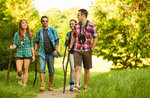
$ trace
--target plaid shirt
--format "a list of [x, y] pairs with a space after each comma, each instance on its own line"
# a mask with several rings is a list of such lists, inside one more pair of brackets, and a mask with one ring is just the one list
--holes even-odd
[[84, 51], [89, 51], [91, 49], [92, 45], [91, 41], [91, 37], [96, 38], [98, 37], [97, 31], [96, 27], [92, 22], [88, 21], [88, 24], [85, 31], [85, 27], [84, 25], [81, 29], [81, 35], [83, 35], [84, 34], [86, 38], [86, 41], [85, 42], [81, 41], [78, 40], [78, 39], [80, 35], [80, 26], [81, 22], [80, 22], [76, 24], [75, 23], [75, 28], [73, 32], [73, 36], [75, 37], [75, 43], [74, 50], [79, 52]]
[[32, 57], [32, 54], [31, 47], [33, 47], [33, 36], [31, 40], [29, 40], [29, 38], [27, 34], [27, 32], [25, 32], [25, 37], [24, 41], [21, 41], [19, 35], [17, 31], [14, 36], [14, 43], [13, 44], [17, 46], [16, 57]]
[[[38, 43], [40, 45], [40, 49], [39, 50], [38, 55], [44, 58], [45, 60], [45, 52], [44, 45], [43, 32], [43, 28], [39, 30], [36, 35], [36, 40], [35, 40], [37, 45]], [[55, 44], [55, 40], [58, 40], [59, 38], [57, 31], [53, 28], [51, 27], [49, 27], [47, 31], [48, 33], [48, 37], [49, 35], [50, 40], [52, 43], [55, 49], [56, 42]], [[58, 53], [56, 57], [59, 57], [59, 53]], [[53, 34], [52, 32], [53, 30]], [[57, 52], [58, 52], [58, 51], [57, 50]]]

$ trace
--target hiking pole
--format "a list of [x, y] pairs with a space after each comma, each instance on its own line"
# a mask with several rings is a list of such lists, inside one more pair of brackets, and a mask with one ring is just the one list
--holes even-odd
[[35, 85], [35, 84], [37, 77], [37, 55], [35, 58], [35, 78], [33, 84], [33, 88]]
[[65, 70], [64, 65], [65, 57], [66, 53], [67, 45], [65, 45], [65, 50], [63, 60], [62, 65], [63, 65], [64, 77], [64, 83], [63, 94], [65, 91]]
[[66, 80], [67, 70], [69, 59], [69, 51], [68, 53], [68, 58], [66, 64], [66, 68], [64, 70], [64, 86], [63, 93], [65, 93]]
[[[10, 52], [9, 62], [8, 66], [7, 77], [6, 85], [8, 85], [9, 75], [11, 62], [12, 54], [13, 49], [11, 49]], [[13, 44], [13, 41], [12, 42]]]
[[65, 49], [63, 61], [63, 65], [64, 77], [64, 84], [63, 93], [65, 93], [65, 89], [66, 81], [67, 69], [68, 64], [69, 60], [69, 54], [68, 52], [68, 57], [66, 65], [66, 69], [64, 66], [65, 57], [67, 48], [67, 41], [66, 39]]

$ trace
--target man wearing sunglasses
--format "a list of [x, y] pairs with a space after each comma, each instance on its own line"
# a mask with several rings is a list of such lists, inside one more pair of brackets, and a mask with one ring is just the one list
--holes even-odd
[[54, 70], [54, 56], [59, 57], [59, 54], [57, 50], [58, 49], [59, 41], [59, 37], [57, 31], [53, 28], [48, 26], [48, 17], [46, 16], [42, 16], [41, 21], [43, 27], [38, 31], [36, 35], [35, 46], [35, 53], [37, 56], [37, 49], [39, 44], [40, 48], [38, 53], [40, 66], [40, 76], [41, 82], [40, 91], [44, 91], [45, 89], [45, 77], [46, 61], [47, 63], [49, 74], [49, 85], [48, 89], [49, 91], [53, 91], [53, 86]]

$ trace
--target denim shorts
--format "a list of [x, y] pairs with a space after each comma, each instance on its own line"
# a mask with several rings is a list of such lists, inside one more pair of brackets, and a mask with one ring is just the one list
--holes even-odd
[[45, 54], [45, 59], [43, 59], [40, 55], [39, 57], [40, 69], [40, 73], [45, 73], [46, 65], [46, 61], [47, 63], [49, 74], [54, 74], [54, 56], [51, 54]]

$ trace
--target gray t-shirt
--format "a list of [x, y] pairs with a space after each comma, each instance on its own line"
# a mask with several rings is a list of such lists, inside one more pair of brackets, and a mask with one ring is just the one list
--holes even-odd
[[43, 32], [44, 44], [45, 53], [48, 54], [52, 54], [54, 50], [53, 45], [48, 35], [47, 30], [48, 29], [44, 30], [43, 28]]

